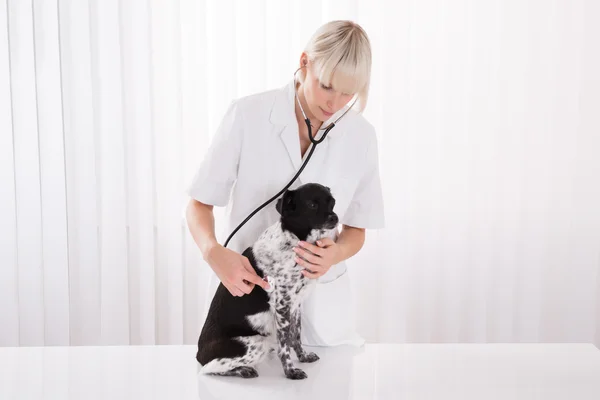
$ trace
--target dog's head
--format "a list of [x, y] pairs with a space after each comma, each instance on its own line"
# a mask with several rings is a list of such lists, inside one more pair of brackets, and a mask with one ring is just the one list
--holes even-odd
[[276, 208], [280, 215], [282, 222], [287, 225], [309, 230], [312, 229], [332, 229], [336, 227], [338, 223], [338, 217], [333, 211], [335, 200], [328, 187], [315, 183], [308, 183], [301, 186], [294, 190], [287, 190], [282, 197], [277, 201]]

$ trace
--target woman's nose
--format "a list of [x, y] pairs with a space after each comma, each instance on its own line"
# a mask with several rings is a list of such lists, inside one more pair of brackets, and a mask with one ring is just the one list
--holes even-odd
[[331, 95], [327, 98], [327, 107], [332, 108], [333, 104], [334, 106], [335, 98], [335, 94]]
[[331, 110], [336, 110], [342, 107], [338, 107], [340, 103], [341, 105], [342, 100], [342, 96], [341, 93], [335, 93], [328, 99], [327, 103], [327, 107]]
[[331, 110], [336, 108], [336, 104], [338, 103], [338, 99], [337, 95], [334, 95], [328, 99], [327, 103], [327, 107]]

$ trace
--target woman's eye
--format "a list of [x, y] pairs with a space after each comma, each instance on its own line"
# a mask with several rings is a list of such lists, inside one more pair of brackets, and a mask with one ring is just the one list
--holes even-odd
[[321, 89], [322, 88], [325, 90], [330, 90], [333, 88], [330, 86], [328, 87], [324, 85], [321, 83], [320, 87], [321, 85]]

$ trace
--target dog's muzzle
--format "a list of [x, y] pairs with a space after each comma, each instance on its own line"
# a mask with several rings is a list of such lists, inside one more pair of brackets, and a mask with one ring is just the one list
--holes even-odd
[[337, 215], [333, 213], [327, 219], [327, 221], [325, 227], [327, 229], [331, 229], [336, 227], [339, 221], [339, 219]]

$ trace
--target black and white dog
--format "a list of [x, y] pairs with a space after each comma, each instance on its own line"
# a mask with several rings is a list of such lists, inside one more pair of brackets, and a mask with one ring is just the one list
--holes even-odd
[[313, 244], [324, 236], [336, 240], [338, 217], [333, 211], [335, 201], [329, 188], [315, 183], [307, 183], [294, 190], [289, 190], [276, 202], [276, 208], [280, 215], [280, 220], [265, 230], [254, 244], [243, 252], [259, 276], [269, 281], [272, 289], [267, 292], [257, 285], [248, 295], [234, 298], [221, 282], [214, 296], [198, 341], [197, 361], [202, 365], [200, 373], [249, 378], [259, 376], [254, 366], [276, 347], [287, 379], [303, 379], [307, 377], [304, 371], [294, 366], [291, 359], [291, 348], [296, 352], [299, 362], [316, 362], [319, 358], [315, 353], [307, 353], [301, 346], [301, 320], [300, 313], [301, 303], [308, 287], [315, 281], [307, 278], [300, 272], [303, 268], [295, 262], [296, 253], [292, 250], [300, 240]]

